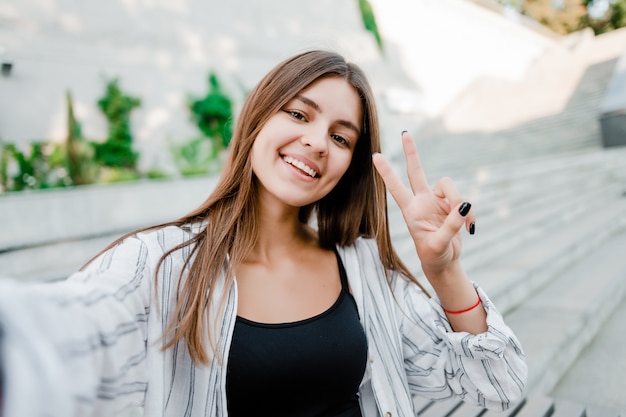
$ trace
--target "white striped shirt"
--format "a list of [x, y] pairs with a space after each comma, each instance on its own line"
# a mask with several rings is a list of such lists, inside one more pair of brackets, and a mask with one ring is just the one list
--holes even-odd
[[[124, 408], [142, 406], [147, 417], [226, 417], [226, 364], [213, 361], [207, 366], [194, 366], [183, 340], [167, 351], [161, 351], [163, 333], [173, 314], [180, 272], [191, 249], [187, 248], [168, 256], [158, 272], [156, 292], [154, 276], [157, 263], [164, 252], [191, 237], [191, 232], [174, 226], [129, 237], [121, 244], [103, 254], [87, 268], [58, 283], [21, 285], [10, 281], [0, 282], [0, 358], [5, 376], [4, 417], [23, 417], [114, 416]], [[388, 285], [374, 240], [360, 238], [350, 247], [338, 248], [368, 341], [369, 360], [360, 390], [363, 417], [386, 416], [415, 416], [411, 399], [413, 395], [442, 400], [456, 395], [469, 402], [497, 410], [506, 409], [523, 398], [527, 369], [523, 352], [517, 339], [481, 289], [477, 289], [487, 313], [488, 332], [477, 335], [453, 332], [437, 299], [428, 299], [417, 286], [394, 272]], [[237, 284], [227, 290], [227, 302], [223, 311], [217, 311], [219, 302], [212, 303], [211, 317], [221, 316], [222, 320], [210, 321], [210, 331], [218, 336], [218, 350], [227, 362], [237, 308]], [[222, 294], [224, 280], [222, 276], [216, 283], [215, 294]]]

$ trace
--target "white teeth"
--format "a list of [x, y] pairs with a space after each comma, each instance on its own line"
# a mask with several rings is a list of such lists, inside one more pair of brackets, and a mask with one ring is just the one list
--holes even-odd
[[305, 172], [309, 175], [314, 178], [317, 176], [317, 173], [311, 168], [302, 162], [293, 158], [288, 156], [284, 156], [283, 159], [286, 162], [296, 167]]

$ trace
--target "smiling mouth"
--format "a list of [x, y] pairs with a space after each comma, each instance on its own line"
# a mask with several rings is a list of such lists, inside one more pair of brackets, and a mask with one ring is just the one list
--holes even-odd
[[306, 174], [313, 178], [316, 178], [320, 176], [314, 169], [303, 163], [303, 162], [289, 156], [282, 156], [282, 159], [289, 164], [297, 168]]

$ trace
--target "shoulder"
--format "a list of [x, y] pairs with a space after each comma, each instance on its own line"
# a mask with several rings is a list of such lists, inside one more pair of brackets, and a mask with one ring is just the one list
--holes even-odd
[[136, 233], [132, 237], [142, 242], [150, 252], [154, 252], [162, 254], [192, 239], [204, 230], [205, 225], [198, 223], [193, 223], [180, 226], [170, 225]]
[[[382, 262], [378, 243], [374, 238], [365, 237], [361, 236], [356, 239], [353, 244], [346, 246], [338, 246], [337, 249], [341, 256], [346, 259], [354, 259], [361, 265], [369, 264], [370, 265], [374, 264], [377, 265], [377, 269], [385, 269]], [[406, 278], [400, 273], [396, 271], [388, 271], [390, 276], [400, 276]]]
[[363, 237], [358, 237], [351, 245], [343, 246], [337, 246], [336, 248], [348, 273], [352, 273], [369, 277], [373, 277], [385, 275], [384, 268], [380, 258], [379, 249], [375, 239]]
[[379, 252], [378, 245], [376, 240], [368, 237], [360, 236], [350, 245], [341, 247], [338, 246], [338, 250], [346, 252], [353, 252], [353, 253], [365, 256], [370, 256], [374, 255], [379, 258]]

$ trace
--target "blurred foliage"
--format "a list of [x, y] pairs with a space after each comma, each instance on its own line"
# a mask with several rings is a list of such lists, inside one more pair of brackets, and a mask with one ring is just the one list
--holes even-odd
[[[589, 27], [593, 29], [595, 34], [605, 33], [619, 28], [626, 27], [626, 0], [614, 0], [609, 3], [609, 8], [603, 16], [599, 17], [594, 17], [587, 15], [582, 18], [581, 25], [584, 27]], [[586, 8], [591, 6], [594, 0], [587, 0], [583, 2]]]
[[224, 92], [215, 72], [211, 71], [208, 78], [209, 88], [207, 94], [202, 98], [195, 98], [191, 97], [189, 101], [189, 109], [191, 113], [191, 118], [203, 134], [212, 141], [216, 151], [228, 147], [232, 136], [233, 120], [233, 106], [231, 98]]
[[[72, 94], [66, 91], [67, 135], [64, 143], [55, 143], [47, 141], [35, 141], [23, 147], [12, 143], [5, 143], [0, 149], [0, 191], [17, 191], [91, 184], [97, 182], [114, 182], [134, 180], [142, 177], [136, 168], [138, 153], [132, 150], [132, 137], [130, 129], [130, 112], [140, 105], [140, 99], [124, 95], [119, 87], [118, 80], [107, 82], [105, 94], [97, 103], [109, 122], [108, 138], [102, 143], [87, 140], [83, 135], [81, 126], [75, 115]], [[163, 178], [165, 174], [152, 172], [151, 176]]]
[[165, 172], [159, 169], [155, 168], [149, 170], [144, 173], [145, 178], [152, 179], [164, 179], [169, 177], [169, 175]]
[[139, 154], [133, 150], [132, 146], [133, 138], [131, 133], [130, 120], [132, 110], [133, 110], [141, 105], [141, 99], [124, 94], [120, 88], [118, 79], [111, 79], [106, 85], [104, 96], [98, 100], [97, 104], [105, 116], [108, 122], [108, 135], [105, 141], [102, 143], [95, 144], [95, 158], [101, 165], [114, 168], [121, 168], [133, 170], [136, 168], [136, 164]]
[[525, 0], [523, 12], [530, 17], [546, 26], [558, 34], [566, 34], [574, 32], [581, 29], [581, 21], [587, 14], [587, 9], [580, 0], [563, 0], [559, 1], [549, 0]]
[[20, 191], [31, 189], [45, 189], [55, 187], [63, 187], [70, 184], [65, 167], [65, 160], [62, 145], [43, 142], [33, 142], [22, 148], [10, 143], [3, 145], [0, 157], [0, 179], [3, 190]]
[[187, 176], [211, 173], [219, 166], [219, 154], [228, 147], [232, 138], [233, 122], [233, 101], [223, 88], [215, 72], [211, 70], [208, 77], [208, 91], [204, 97], [189, 96], [188, 104], [191, 120], [196, 124], [202, 135], [191, 139], [181, 144], [175, 144], [171, 146], [171, 150], [175, 164], [182, 175]]
[[67, 118], [67, 137], [65, 145], [67, 169], [67, 173], [73, 185], [84, 185], [96, 182], [98, 171], [98, 165], [94, 159], [95, 153], [94, 143], [88, 141], [83, 137], [81, 126], [74, 114], [73, 101], [71, 93], [68, 90], [66, 94]]
[[368, 0], [358, 0], [358, 3], [364, 25], [365, 29], [371, 32], [375, 39], [380, 50], [383, 50], [383, 43], [382, 38], [379, 32], [376, 21], [374, 12], [371, 5]]
[[113, 183], [120, 182], [135, 181], [141, 178], [140, 173], [136, 169], [132, 168], [119, 167], [101, 166], [99, 172], [99, 183]]
[[207, 174], [213, 171], [217, 162], [217, 153], [213, 142], [204, 137], [196, 137], [182, 144], [172, 145], [171, 150], [175, 164], [182, 176], [189, 176]]
[[589, 12], [596, 0], [495, 0], [501, 4], [511, 7], [541, 23], [555, 32], [564, 35], [586, 28], [591, 28], [595, 34], [605, 33], [626, 26], [626, 0], [606, 0], [609, 6], [603, 16], [592, 16]]
[[[154, 168], [142, 174], [136, 168], [139, 153], [133, 150], [133, 139], [131, 127], [131, 112], [141, 105], [141, 100], [122, 92], [118, 78], [107, 82], [103, 95], [96, 103], [108, 121], [108, 132], [106, 140], [99, 142], [88, 140], [83, 134], [81, 125], [75, 114], [73, 97], [70, 91], [66, 92], [67, 135], [63, 143], [40, 141], [21, 146], [11, 143], [0, 142], [0, 192], [58, 187], [137, 180], [141, 178], [160, 179], [169, 177], [164, 171]], [[182, 144], [171, 147], [175, 163], [182, 176], [215, 173], [221, 166], [220, 152], [228, 148], [232, 135], [233, 123], [233, 101], [223, 90], [215, 73], [211, 72], [209, 76], [209, 88], [205, 97], [190, 99], [188, 106], [192, 119], [203, 134]]]

